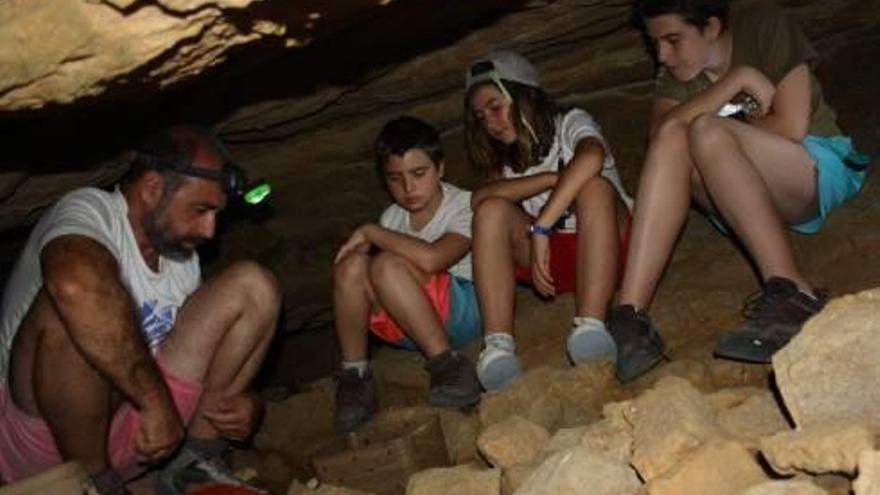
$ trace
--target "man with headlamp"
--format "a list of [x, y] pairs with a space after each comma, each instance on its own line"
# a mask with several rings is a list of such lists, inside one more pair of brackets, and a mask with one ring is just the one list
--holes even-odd
[[275, 277], [253, 262], [240, 262], [202, 283], [196, 247], [214, 236], [217, 215], [231, 197], [245, 193], [243, 172], [232, 164], [223, 146], [207, 132], [195, 126], [180, 126], [161, 131], [141, 145], [128, 173], [113, 193], [87, 187], [67, 194], [36, 224], [4, 291], [0, 327], [0, 474], [7, 482], [26, 477], [64, 461], [77, 460], [88, 471], [93, 486], [99, 493], [124, 493], [124, 479], [165, 460], [154, 487], [160, 495], [182, 494], [188, 481], [199, 480], [239, 484], [221, 461], [229, 440], [245, 440], [253, 433], [262, 412], [261, 402], [248, 390], [272, 338], [281, 302]]

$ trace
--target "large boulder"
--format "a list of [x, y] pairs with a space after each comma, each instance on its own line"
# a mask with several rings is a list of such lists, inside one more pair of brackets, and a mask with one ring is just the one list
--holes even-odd
[[874, 450], [874, 433], [864, 425], [847, 423], [840, 421], [831, 421], [797, 430], [778, 433], [760, 441], [761, 452], [775, 470], [781, 474], [792, 474], [796, 471], [803, 471], [816, 474], [827, 473], [840, 473], [855, 474], [861, 452]]
[[798, 427], [804, 427], [832, 420], [848, 421], [865, 424], [880, 430], [880, 390], [877, 386], [877, 378], [880, 374], [880, 314], [880, 289], [873, 289], [833, 300], [821, 312], [806, 323], [800, 333], [784, 348], [775, 354], [772, 360], [778, 386], [788, 410]]

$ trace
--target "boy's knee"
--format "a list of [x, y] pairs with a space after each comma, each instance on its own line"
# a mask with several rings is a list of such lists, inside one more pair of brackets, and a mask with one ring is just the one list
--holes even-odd
[[369, 255], [359, 252], [351, 252], [334, 265], [333, 270], [334, 283], [336, 287], [345, 286], [349, 287], [361, 283], [366, 280], [370, 259]]
[[651, 141], [651, 147], [657, 147], [678, 146], [687, 141], [689, 123], [673, 119], [662, 122], [653, 135]]
[[374, 284], [380, 285], [388, 281], [392, 281], [401, 275], [407, 272], [407, 263], [403, 257], [395, 253], [388, 251], [383, 251], [372, 257], [369, 268], [369, 275]]

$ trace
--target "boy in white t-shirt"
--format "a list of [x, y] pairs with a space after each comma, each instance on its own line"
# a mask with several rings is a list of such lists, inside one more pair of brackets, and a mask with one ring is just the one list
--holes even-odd
[[425, 122], [411, 117], [401, 117], [387, 123], [378, 136], [375, 146], [377, 173], [394, 202], [383, 212], [379, 224], [367, 223], [356, 229], [336, 254], [334, 270], [334, 311], [337, 331], [342, 353], [342, 371], [338, 377], [336, 423], [341, 431], [351, 431], [368, 421], [377, 408], [377, 397], [367, 359], [368, 329], [380, 338], [396, 346], [421, 351], [427, 359], [426, 368], [431, 378], [428, 402], [436, 406], [467, 407], [479, 402], [480, 389], [473, 366], [465, 357], [455, 351], [479, 335], [481, 326], [472, 279], [470, 253], [472, 212], [470, 206], [471, 194], [441, 180], [444, 172], [443, 154], [437, 131]]

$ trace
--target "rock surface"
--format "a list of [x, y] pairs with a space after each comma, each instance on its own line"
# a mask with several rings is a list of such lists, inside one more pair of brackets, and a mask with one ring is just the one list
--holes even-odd
[[515, 495], [638, 495], [643, 494], [643, 487], [636, 474], [628, 465], [612, 460], [585, 447], [575, 447], [568, 450], [556, 453], [545, 461], [516, 491]]
[[880, 390], [876, 385], [876, 377], [880, 375], [880, 316], [880, 288], [834, 299], [817, 315], [807, 322], [802, 331], [790, 343], [773, 357], [773, 366], [778, 386], [788, 410], [798, 427], [805, 427], [833, 420], [839, 420], [865, 424], [880, 431]]
[[648, 484], [648, 495], [679, 495], [687, 493], [706, 495], [735, 495], [749, 487], [768, 480], [768, 478], [753, 455], [737, 442], [713, 439], [685, 458], [660, 477], [650, 480]]
[[864, 451], [859, 455], [858, 466], [859, 476], [853, 483], [853, 490], [856, 495], [880, 495], [880, 452], [876, 451]]
[[495, 469], [481, 469], [466, 465], [449, 468], [438, 468], [422, 471], [411, 476], [406, 491], [406, 495], [443, 495], [453, 493], [463, 495], [500, 495], [500, 488], [501, 470]]
[[633, 449], [632, 464], [643, 479], [649, 482], [682, 463], [685, 458], [709, 439], [720, 434], [713, 412], [704, 397], [688, 381], [675, 377], [667, 377], [660, 380], [653, 388], [636, 399], [625, 413], [633, 426]]
[[827, 492], [812, 483], [804, 481], [768, 481], [754, 486], [739, 494], [740, 495], [827, 495]]
[[550, 436], [545, 428], [519, 416], [513, 416], [503, 421], [492, 425], [482, 432], [477, 441], [479, 449], [492, 466], [504, 469], [513, 465], [528, 463], [533, 460], [549, 440]]
[[761, 453], [779, 474], [792, 474], [797, 470], [815, 474], [840, 472], [855, 475], [860, 453], [874, 449], [874, 434], [867, 426], [841, 421], [831, 421], [792, 431], [782, 432], [760, 440]]

